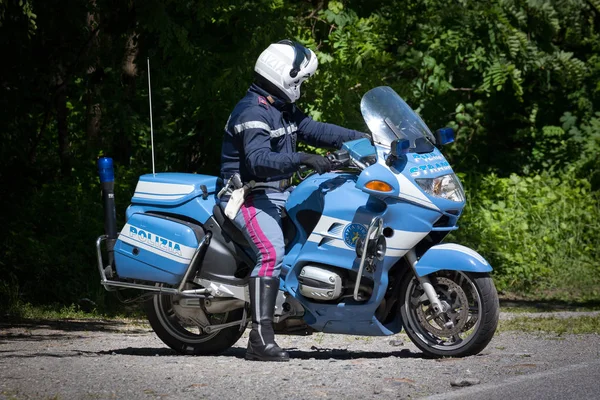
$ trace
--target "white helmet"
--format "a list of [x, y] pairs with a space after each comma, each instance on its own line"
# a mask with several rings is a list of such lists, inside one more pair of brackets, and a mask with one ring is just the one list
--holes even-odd
[[304, 81], [314, 74], [318, 66], [318, 61], [314, 52], [298, 43], [287, 40], [283, 40], [279, 42], [271, 44], [268, 48], [261, 53], [255, 65], [255, 72], [261, 77], [265, 79], [276, 88], [279, 93], [273, 93], [285, 96], [284, 100], [288, 100], [293, 103], [300, 97], [300, 87], [303, 81]]

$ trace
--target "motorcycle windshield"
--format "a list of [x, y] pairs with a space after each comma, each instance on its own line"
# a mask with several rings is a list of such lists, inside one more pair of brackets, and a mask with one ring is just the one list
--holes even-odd
[[374, 143], [387, 147], [391, 147], [392, 142], [397, 139], [408, 139], [410, 143], [409, 152], [416, 152], [420, 153], [433, 151], [435, 140], [433, 135], [428, 127], [409, 105], [391, 88], [386, 86], [381, 86], [367, 91], [361, 100], [361, 112], [366, 123], [373, 135]]

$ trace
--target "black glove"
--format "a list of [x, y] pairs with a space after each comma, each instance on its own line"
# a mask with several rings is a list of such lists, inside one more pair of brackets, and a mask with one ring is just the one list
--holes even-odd
[[306, 165], [315, 170], [318, 174], [322, 174], [331, 171], [333, 167], [331, 161], [325, 157], [315, 154], [299, 153], [300, 157], [301, 163]]

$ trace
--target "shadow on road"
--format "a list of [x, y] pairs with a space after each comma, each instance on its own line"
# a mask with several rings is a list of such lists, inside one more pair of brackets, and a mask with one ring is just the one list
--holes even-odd
[[[324, 360], [334, 359], [339, 360], [364, 359], [378, 359], [391, 357], [402, 358], [419, 358], [423, 359], [427, 358], [421, 353], [414, 353], [407, 349], [396, 351], [387, 352], [359, 351], [349, 351], [345, 349], [333, 349], [312, 347], [311, 351], [299, 350], [296, 348], [290, 348], [286, 349], [289, 353], [291, 359], [309, 360], [307, 359]], [[181, 355], [167, 348], [135, 348], [130, 347], [122, 349], [116, 349], [90, 353], [98, 355], [121, 355], [144, 356], [175, 356], [188, 357], [190, 356]], [[246, 351], [246, 347], [232, 347], [217, 357], [228, 357], [244, 359]]]
[[[195, 357], [191, 356], [182, 355], [168, 348], [150, 348], [146, 347], [140, 348], [126, 347], [128, 348], [105, 350], [101, 351], [71, 350], [55, 352], [39, 352], [23, 354], [16, 354], [12, 351], [0, 352], [0, 359], [25, 358], [48, 357], [58, 358], [91, 357], [122, 355], [149, 357]], [[407, 349], [398, 351], [384, 352], [362, 351], [350, 351], [343, 349], [333, 349], [315, 348], [314, 346], [312, 351], [299, 350], [295, 348], [287, 349], [292, 360], [345, 360], [394, 358], [415, 359], [428, 359], [421, 353], [414, 353]], [[232, 347], [220, 355], [210, 357], [225, 357], [241, 359], [245, 359], [246, 347]]]
[[[299, 359], [306, 360], [310, 359], [321, 360], [327, 360], [331, 359], [338, 360], [369, 359], [379, 359], [392, 357], [397, 358], [427, 358], [421, 353], [414, 353], [407, 349], [403, 349], [399, 351], [382, 352], [366, 351], [349, 351], [345, 349], [331, 349], [315, 348], [314, 345], [311, 351], [298, 350], [293, 348], [291, 349], [287, 349], [291, 359]], [[243, 348], [237, 348], [238, 353], [236, 357], [243, 358], [247, 349]], [[232, 351], [233, 349], [228, 350]]]

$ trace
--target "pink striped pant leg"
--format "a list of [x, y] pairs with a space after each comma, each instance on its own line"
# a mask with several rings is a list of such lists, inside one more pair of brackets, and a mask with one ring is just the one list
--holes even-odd
[[289, 193], [277, 193], [267, 194], [259, 192], [250, 194], [233, 222], [242, 230], [256, 255], [256, 264], [251, 277], [279, 277], [281, 265], [285, 251], [284, 239], [281, 224], [281, 212]]

